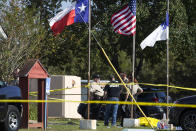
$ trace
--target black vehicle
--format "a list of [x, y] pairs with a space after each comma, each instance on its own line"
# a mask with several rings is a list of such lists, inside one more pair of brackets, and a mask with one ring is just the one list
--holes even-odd
[[[4, 103], [0, 103], [0, 128], [1, 130], [10, 131], [17, 131], [19, 129], [21, 118], [23, 108], [21, 103], [10, 103], [2, 102]], [[0, 81], [0, 100], [9, 99], [22, 99], [21, 94], [20, 88], [16, 86], [9, 86], [4, 82]]]
[[[137, 102], [146, 102], [161, 103], [165, 103], [167, 102], [167, 98], [164, 90], [157, 89], [153, 88], [143, 88], [143, 93], [137, 96]], [[156, 106], [141, 106], [141, 108], [146, 115], [146, 116], [155, 118], [160, 119], [162, 119], [163, 118], [163, 114], [166, 113], [166, 107]], [[134, 117], [138, 118], [139, 117], [143, 117], [143, 116], [139, 110], [140, 109], [136, 109], [136, 116]], [[171, 103], [172, 102], [171, 97], [167, 97], [169, 98], [169, 103]]]
[[[90, 119], [103, 120], [104, 118], [105, 109], [105, 105], [101, 104], [90, 104]], [[77, 111], [78, 111], [79, 114], [85, 119], [89, 118], [88, 117], [88, 104], [82, 103], [80, 103], [80, 104]]]
[[[175, 126], [181, 126], [184, 131], [196, 131], [196, 108], [177, 107], [171, 107], [169, 114], [169, 123], [174, 125]], [[192, 96], [184, 97], [175, 101], [174, 104], [191, 104], [196, 105], [196, 95]]]

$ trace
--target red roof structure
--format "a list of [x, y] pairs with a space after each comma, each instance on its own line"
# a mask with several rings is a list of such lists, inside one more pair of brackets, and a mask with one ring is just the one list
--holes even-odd
[[48, 73], [42, 65], [39, 60], [33, 59], [29, 60], [24, 64], [24, 65], [20, 71], [19, 73], [19, 77], [23, 77], [34, 78], [44, 78], [49, 77], [49, 74]]
[[[37, 95], [38, 95], [37, 99], [40, 100], [45, 100], [45, 96], [46, 92], [45, 93], [46, 78], [50, 77], [49, 76], [48, 72], [46, 70], [42, 65], [39, 60], [31, 59], [32, 60], [28, 60], [20, 70], [19, 75], [19, 86], [21, 89], [22, 96], [24, 100], [29, 100], [29, 90], [30, 80], [28, 79], [38, 79], [38, 84], [37, 82], [38, 87], [38, 91]], [[44, 124], [45, 119], [44, 114], [48, 112], [45, 112], [45, 103], [40, 103], [36, 104], [38, 105], [37, 109], [38, 111], [37, 115], [38, 119], [37, 123], [32, 123], [34, 124], [29, 123], [29, 103], [23, 103], [23, 112], [21, 124], [22, 128], [37, 127], [45, 128], [45, 122]]]

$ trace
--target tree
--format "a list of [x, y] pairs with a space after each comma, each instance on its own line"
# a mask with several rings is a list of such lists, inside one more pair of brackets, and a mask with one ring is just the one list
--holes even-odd
[[25, 6], [25, 5], [20, 4], [23, 2], [18, 0], [13, 0], [11, 1], [5, 1], [4, 3], [0, 3], [1, 5], [0, 7], [4, 7], [5, 8], [1, 8], [1, 12], [0, 17], [1, 17], [0, 22], [2, 25], [8, 37], [7, 39], [0, 39], [1, 46], [0, 49], [0, 60], [1, 58], [0, 65], [0, 76], [2, 80], [9, 81], [12, 77], [12, 73], [15, 68], [19, 68], [27, 59], [32, 58], [36, 58], [36, 57], [39, 53], [39, 48], [45, 32], [39, 22], [39, 17], [35, 15], [33, 17], [34, 10], [28, 10]]
[[[48, 23], [48, 19], [54, 16], [59, 11], [61, 0], [49, 1], [43, 1], [25, 0], [27, 9], [31, 10], [35, 10], [33, 16], [39, 16], [39, 20], [46, 32], [41, 42], [40, 49], [38, 57], [46, 66], [51, 74], [68, 74], [81, 76], [83, 79], [87, 79], [88, 61], [88, 27], [82, 23], [74, 24], [65, 28], [65, 29], [59, 36], [53, 36]], [[136, 45], [136, 65], [137, 77], [140, 81], [156, 83], [166, 83], [166, 41], [157, 42], [153, 48], [146, 48], [145, 50], [141, 50], [140, 45], [141, 41], [151, 33], [158, 26], [165, 21], [166, 1], [158, 0], [137, 0], [137, 22]], [[100, 44], [105, 50], [118, 72], [132, 72], [132, 60], [132, 37], [115, 34], [110, 23], [111, 16], [129, 2], [128, 0], [106, 0], [102, 1], [96, 0], [92, 0], [92, 32]], [[171, 77], [171, 82], [175, 84], [181, 78], [175, 77], [178, 70], [174, 67], [173, 63], [180, 63], [187, 62], [183, 64], [184, 70], [188, 70], [186, 66], [188, 62], [192, 61], [195, 57], [195, 34], [195, 20], [194, 1], [177, 0], [175, 1], [170, 1], [170, 61]], [[92, 36], [91, 55], [91, 73], [100, 73], [105, 80], [109, 74], [113, 73], [112, 69], [105, 58], [100, 49], [97, 45], [97, 41]], [[186, 74], [189, 78], [193, 76]], [[196, 66], [192, 64], [191, 67]], [[191, 72], [192, 70], [187, 71]]]

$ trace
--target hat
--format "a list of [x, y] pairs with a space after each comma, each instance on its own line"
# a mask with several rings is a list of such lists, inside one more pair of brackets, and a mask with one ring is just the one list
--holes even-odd
[[120, 73], [120, 76], [123, 78], [127, 76], [127, 74], [125, 73]]
[[110, 77], [110, 81], [111, 80], [116, 77], [112, 76], [114, 75], [110, 75], [109, 79]]
[[93, 79], [98, 78], [100, 78], [99, 74], [94, 74], [93, 77]]

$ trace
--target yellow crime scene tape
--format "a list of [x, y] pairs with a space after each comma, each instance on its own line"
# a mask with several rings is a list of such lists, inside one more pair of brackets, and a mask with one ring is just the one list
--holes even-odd
[[[11, 100], [11, 99], [0, 100], [0, 103], [6, 103], [4, 102], [9, 103], [61, 103], [65, 102], [78, 103], [87, 103], [94, 104], [92, 103], [97, 104], [115, 104], [132, 105], [132, 104], [135, 105], [137, 104], [135, 102], [119, 101], [118, 102], [114, 101], [78, 101], [68, 100], [52, 98], [48, 98], [50, 99], [54, 99], [52, 100], [30, 100], [14, 99]], [[177, 107], [192, 108], [196, 108], [196, 105], [190, 104], [181, 104], [167, 103], [169, 104], [165, 103], [159, 103], [143, 102], [137, 102], [138, 105], [143, 106], [162, 106]]]
[[[58, 89], [50, 90], [50, 92], [56, 92], [66, 90], [76, 88], [80, 88], [78, 87], [73, 87], [69, 88], [64, 88]], [[35, 92], [29, 92], [30, 95], [39, 93], [37, 91]]]
[[[29, 100], [31, 101], [26, 100], [22, 100], [22, 102], [24, 102], [24, 103], [28, 101], [28, 102], [35, 103], [40, 103], [44, 102], [53, 103], [58, 103], [69, 102], [84, 103], [105, 104], [117, 104], [132, 105], [132, 104], [135, 105], [137, 104], [133, 102], [124, 101], [120, 101], [116, 102], [112, 101], [93, 101], [95, 100], [91, 101], [76, 101], [68, 100], [60, 99], [49, 97], [47, 98], [51, 100]], [[192, 108], [196, 108], [196, 105], [190, 104], [183, 104], [167, 103], [160, 103], [144, 102], [138, 102], [137, 101], [138, 105], [145, 106], [161, 106], [176, 107]], [[10, 103], [11, 102], [20, 102], [21, 100], [17, 101], [19, 100], [9, 100]], [[4, 100], [2, 101], [8, 102], [8, 101]], [[30, 95], [33, 96], [38, 96], [36, 95]], [[1, 99], [0, 101], [1, 103]]]
[[[123, 85], [123, 83], [98, 83], [100, 84], [93, 83], [89, 83], [86, 85], [82, 85], [82, 87], [90, 88], [91, 85], [108, 85], [106, 84], [111, 85]], [[183, 90], [196, 91], [196, 89], [194, 88], [183, 87], [177, 86], [168, 85], [168, 87], [179, 89]], [[160, 87], [167, 87], [167, 85], [165, 84], [158, 84], [144, 83], [138, 83], [136, 84], [143, 85], [155, 86]], [[52, 92], [58, 92], [59, 91], [66, 90], [74, 88], [80, 88], [78, 87], [70, 87], [72, 88], [68, 88], [54, 89], [49, 91]], [[133, 85], [136, 83], [131, 82], [133, 83], [126, 83], [126, 85]], [[39, 92], [29, 92], [29, 94], [36, 94]], [[155, 92], [157, 92], [156, 90]], [[143, 93], [145, 93], [144, 91]]]
[[[138, 83], [136, 84], [143, 85], [155, 86], [160, 87], [167, 87], [179, 89], [183, 90], [196, 91], [196, 88], [192, 88], [184, 87], [176, 86], [164, 84], [158, 84], [144, 83]], [[109, 85], [123, 85], [123, 83], [99, 83], [98, 85], [103, 85], [103, 86], [108, 84]], [[137, 83], [135, 83], [131, 82], [133, 83], [126, 83], [126, 85], [133, 85]], [[88, 84], [86, 85], [82, 86], [85, 87], [90, 88], [90, 84]], [[97, 85], [96, 83], [93, 83], [93, 85]]]
[[153, 129], [154, 129], [151, 123], [143, 111], [140, 107], [135, 99], [129, 90], [124, 82], [115, 68], [107, 55], [103, 48], [98, 44], [101, 49], [109, 64], [112, 68], [118, 77], [121, 82], [122, 84], [123, 82], [123, 85], [125, 88], [129, 96], [131, 96], [132, 99], [134, 103], [135, 103], [139, 110], [145, 118], [148, 123], [151, 127]]

